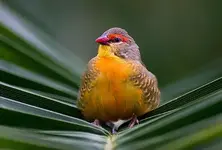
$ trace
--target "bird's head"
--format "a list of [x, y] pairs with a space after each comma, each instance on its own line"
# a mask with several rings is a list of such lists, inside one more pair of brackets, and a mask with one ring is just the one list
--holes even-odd
[[98, 53], [103, 55], [104, 54], [108, 55], [106, 54], [114, 55], [123, 59], [140, 60], [141, 60], [140, 55], [139, 48], [132, 37], [123, 29], [115, 27], [116, 28], [111, 28], [104, 32], [101, 36], [96, 39], [96, 42], [100, 44]]

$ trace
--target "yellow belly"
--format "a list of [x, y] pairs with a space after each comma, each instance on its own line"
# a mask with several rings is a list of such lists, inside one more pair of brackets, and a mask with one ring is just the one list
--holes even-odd
[[[95, 84], [93, 88], [89, 93], [85, 94], [84, 98], [86, 102], [84, 106], [84, 110], [83, 112], [84, 116], [88, 119], [97, 119], [105, 121], [116, 121], [119, 119], [129, 119], [134, 114], [138, 116], [143, 114], [147, 112], [147, 104], [144, 104], [142, 95], [142, 91], [137, 87], [133, 86], [131, 82], [127, 79], [130, 72], [130, 68], [125, 64], [121, 62], [110, 60], [100, 60], [97, 65], [100, 70], [100, 74], [97, 78]], [[101, 62], [105, 63], [105, 66], [99, 66]]]

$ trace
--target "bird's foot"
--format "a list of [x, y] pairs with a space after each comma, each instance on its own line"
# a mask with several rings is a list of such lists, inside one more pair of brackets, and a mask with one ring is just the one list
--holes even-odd
[[100, 123], [101, 122], [97, 119], [95, 119], [94, 122], [91, 123], [97, 126], [101, 126]]
[[128, 126], [130, 128], [132, 128], [135, 124], [139, 124], [139, 120], [137, 119], [136, 115], [133, 115], [131, 119], [131, 121]]

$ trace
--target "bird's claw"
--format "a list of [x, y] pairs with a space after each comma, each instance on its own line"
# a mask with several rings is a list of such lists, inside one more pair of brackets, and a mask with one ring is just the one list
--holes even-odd
[[139, 124], [139, 121], [135, 115], [133, 115], [133, 116], [130, 123], [129, 123], [128, 127], [131, 128], [136, 124]]
[[97, 126], [101, 126], [100, 123], [101, 122], [97, 119], [95, 119], [94, 122], [91, 123]]

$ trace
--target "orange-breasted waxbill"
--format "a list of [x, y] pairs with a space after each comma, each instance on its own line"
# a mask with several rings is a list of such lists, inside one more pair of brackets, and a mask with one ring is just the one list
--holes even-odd
[[88, 62], [87, 68], [82, 77], [81, 88], [80, 86], [78, 101], [78, 107], [81, 109], [82, 113], [87, 120], [94, 120], [94, 123], [98, 125], [100, 121], [109, 122], [114, 122], [120, 120], [132, 119], [128, 127], [133, 127], [135, 123], [139, 123], [137, 117], [146, 113], [158, 107], [160, 100], [160, 92], [158, 86], [157, 79], [144, 65], [141, 59], [139, 48], [132, 37], [123, 29], [119, 28], [111, 28], [103, 33], [103, 34], [95, 40], [99, 43], [98, 54]]

